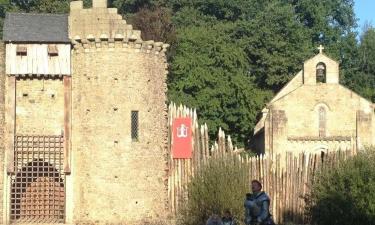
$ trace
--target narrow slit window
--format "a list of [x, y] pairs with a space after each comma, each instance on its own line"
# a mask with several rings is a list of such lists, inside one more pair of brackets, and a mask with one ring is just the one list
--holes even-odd
[[58, 56], [58, 49], [56, 45], [48, 45], [48, 55], [51, 56], [49, 57]]
[[24, 45], [17, 45], [16, 51], [16, 55], [19, 56], [27, 56], [27, 47]]
[[131, 111], [131, 135], [132, 141], [138, 141], [139, 137], [139, 112], [137, 111]]

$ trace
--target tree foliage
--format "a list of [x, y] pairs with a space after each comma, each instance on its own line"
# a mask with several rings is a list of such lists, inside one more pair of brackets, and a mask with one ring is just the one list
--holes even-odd
[[353, 158], [346, 161], [334, 169], [326, 169], [321, 172], [312, 188], [311, 203], [313, 204], [311, 209], [313, 224], [322, 225], [342, 225], [365, 224], [375, 224], [375, 165], [373, 162], [375, 159], [375, 154], [374, 149], [361, 153]]
[[303, 61], [313, 53], [314, 46], [306, 38], [308, 33], [301, 24], [294, 17], [294, 11], [293, 6], [275, 2], [265, 7], [261, 13], [257, 14], [255, 18], [248, 22], [243, 22], [245, 29], [246, 53], [250, 60], [250, 73], [256, 77], [257, 84], [261, 87], [270, 89], [275, 91], [280, 89], [286, 83], [301, 69]]
[[353, 83], [355, 84], [354, 89], [369, 99], [375, 102], [375, 28], [369, 27], [362, 35], [360, 44], [359, 49], [359, 60], [358, 64], [359, 66], [359, 70], [357, 74], [357, 80]]
[[206, 27], [192, 26], [187, 27], [178, 33], [178, 44], [175, 55], [172, 59], [171, 64], [171, 73], [169, 77], [169, 95], [170, 99], [176, 102], [181, 102], [190, 106], [197, 108], [204, 122], [207, 122], [211, 130], [216, 130], [220, 127], [230, 132], [239, 143], [244, 143], [250, 134], [249, 132], [256, 121], [256, 116], [266, 98], [269, 94], [256, 87], [254, 81], [254, 77], [249, 74], [248, 59], [243, 42], [236, 40], [232, 37], [240, 29], [240, 25], [230, 22], [231, 23], [219, 23], [209, 28]]
[[222, 214], [226, 208], [230, 210], [237, 221], [240, 222], [244, 221], [244, 212], [243, 203], [245, 196], [249, 191], [248, 176], [249, 178], [249, 169], [245, 169], [239, 158], [237, 157], [232, 159], [228, 158], [217, 159], [211, 158], [207, 164], [205, 164], [188, 185], [187, 190], [189, 197], [186, 203], [184, 202], [183, 208], [179, 214], [177, 224], [186, 225], [204, 225], [211, 214], [216, 211]]
[[164, 7], [156, 6], [157, 7], [146, 8], [142, 8], [130, 18], [130, 22], [134, 27], [134, 28], [138, 29], [142, 31], [142, 40], [152, 40], [172, 44], [176, 41], [176, 34], [174, 26], [172, 22], [171, 13], [169, 9]]
[[11, 3], [18, 8], [19, 11], [26, 12], [48, 13], [67, 13], [69, 10], [69, 0], [11, 0]]

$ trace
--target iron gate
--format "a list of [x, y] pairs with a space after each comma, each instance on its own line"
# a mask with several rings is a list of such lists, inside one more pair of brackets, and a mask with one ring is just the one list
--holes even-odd
[[63, 151], [64, 141], [62, 136], [15, 136], [15, 142], [14, 163], [16, 174], [12, 177], [11, 196], [11, 221], [22, 223], [60, 223], [64, 222], [65, 214], [65, 180], [61, 173], [63, 169], [64, 156]]

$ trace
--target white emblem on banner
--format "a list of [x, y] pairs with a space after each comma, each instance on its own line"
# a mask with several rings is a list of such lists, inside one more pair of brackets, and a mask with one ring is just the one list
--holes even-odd
[[177, 137], [180, 138], [187, 138], [188, 136], [188, 127], [186, 125], [182, 124], [181, 125], [181, 126], [177, 128]]

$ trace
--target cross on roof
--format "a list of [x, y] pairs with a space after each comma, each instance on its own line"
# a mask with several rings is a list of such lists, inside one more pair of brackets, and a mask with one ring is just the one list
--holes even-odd
[[322, 54], [324, 49], [325, 49], [321, 44], [318, 48], [320, 54]]

